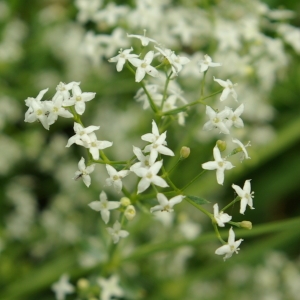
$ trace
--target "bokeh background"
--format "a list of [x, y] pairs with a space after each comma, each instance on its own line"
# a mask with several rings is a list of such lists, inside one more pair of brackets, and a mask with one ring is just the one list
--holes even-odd
[[[50, 287], [64, 273], [69, 273], [73, 285], [81, 277], [88, 278], [94, 286], [97, 276], [118, 273], [127, 299], [208, 299], [257, 299], [288, 300], [299, 299], [300, 289], [300, 157], [299, 153], [300, 143], [300, 33], [288, 37], [276, 30], [280, 24], [292, 24], [298, 31], [300, 24], [300, 4], [296, 1], [276, 1], [252, 2], [263, 11], [266, 4], [272, 9], [267, 13], [255, 11], [244, 1], [163, 1], [140, 15], [134, 1], [103, 1], [103, 9], [114, 3], [122, 15], [111, 22], [109, 16], [117, 16], [117, 12], [99, 14], [97, 23], [78, 15], [79, 1], [63, 0], [0, 1], [0, 260], [0, 300], [56, 299]], [[86, 205], [98, 197], [107, 176], [104, 166], [99, 166], [93, 174], [91, 187], [87, 189], [82, 182], [72, 180], [80, 157], [85, 155], [84, 149], [74, 146], [66, 148], [67, 139], [73, 134], [73, 122], [68, 119], [59, 119], [48, 132], [38, 123], [24, 123], [25, 102], [26, 97], [36, 97], [41, 89], [50, 88], [46, 97], [52, 97], [59, 82], [80, 81], [82, 90], [97, 93], [96, 98], [88, 104], [83, 119], [86, 125], [101, 125], [99, 136], [101, 140], [113, 140], [114, 146], [106, 152], [118, 161], [132, 156], [132, 145], [143, 146], [140, 136], [150, 130], [152, 114], [133, 99], [139, 88], [128, 71], [117, 73], [114, 64], [108, 64], [107, 59], [116, 55], [119, 48], [129, 46], [139, 47], [137, 41], [124, 39], [125, 46], [110, 41], [99, 49], [87, 37], [87, 32], [109, 35], [119, 28], [126, 32], [140, 34], [147, 26], [149, 36], [189, 56], [193, 62], [178, 81], [188, 100], [192, 101], [198, 93], [201, 76], [196, 70], [196, 62], [209, 52], [217, 62], [224, 62], [223, 70], [214, 70], [212, 74], [218, 78], [227, 77], [240, 84], [237, 89], [240, 98], [249, 108], [245, 118], [245, 131], [236, 133], [243, 139], [253, 141], [249, 153], [252, 159], [244, 162], [227, 175], [223, 188], [216, 185], [214, 172], [208, 172], [189, 188], [188, 192], [225, 205], [233, 198], [232, 182], [241, 186], [246, 179], [252, 179], [252, 188], [255, 192], [254, 204], [255, 210], [247, 211], [245, 218], [253, 223], [252, 231], [237, 230], [237, 236], [244, 238], [241, 252], [225, 262], [213, 253], [219, 245], [208, 220], [186, 203], [181, 203], [173, 216], [154, 219], [148, 212], [149, 205], [137, 207], [137, 217], [129, 226], [130, 237], [122, 243], [119, 252], [123, 262], [107, 265], [107, 246], [109, 242], [101, 218]], [[191, 156], [179, 166], [174, 182], [184, 185], [201, 171], [201, 163], [211, 159], [211, 150], [218, 136], [214, 133], [203, 133], [201, 129], [205, 121], [204, 107], [189, 112], [185, 128], [175, 123], [168, 129], [168, 145], [178, 154], [180, 147], [184, 145], [191, 147]], [[249, 27], [243, 30], [249, 37], [234, 35], [234, 28], [247, 19]], [[236, 221], [244, 220], [238, 214], [238, 207], [233, 207], [229, 213], [234, 215]], [[277, 9], [287, 9], [293, 12], [281, 17]], [[111, 189], [105, 190], [111, 198], [120, 197]], [[88, 297], [70, 295], [65, 299], [88, 299]], [[206, 89], [216, 91], [211, 78]], [[212, 37], [212, 22], [219, 31]], [[259, 40], [253, 28], [257, 28], [262, 36]], [[166, 159], [167, 166], [175, 162]], [[196, 26], [192, 31], [186, 24]], [[170, 33], [162, 31], [169, 27]]]

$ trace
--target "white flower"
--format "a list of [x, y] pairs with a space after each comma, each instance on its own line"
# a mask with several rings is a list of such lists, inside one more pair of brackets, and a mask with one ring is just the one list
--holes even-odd
[[200, 72], [204, 72], [208, 70], [209, 67], [217, 67], [223, 65], [220, 63], [216, 63], [212, 62], [212, 61], [211, 57], [206, 54], [205, 56], [204, 54], [204, 60], [200, 60], [198, 63], [200, 67]]
[[121, 223], [120, 225], [119, 221], [116, 221], [113, 226], [113, 228], [108, 227], [107, 230], [108, 232], [111, 236], [115, 244], [118, 243], [120, 238], [126, 238], [129, 234], [130, 233], [124, 230], [121, 230]]
[[92, 132], [92, 133], [89, 134], [90, 142], [77, 140], [76, 143], [85, 147], [86, 148], [88, 148], [90, 153], [91, 153], [94, 160], [98, 160], [100, 156], [99, 154], [99, 150], [102, 150], [112, 146], [113, 143], [108, 141], [101, 141], [97, 140], [96, 134]]
[[70, 92], [69, 92], [75, 84], [78, 85], [81, 83], [79, 82], [71, 82], [67, 84], [61, 82], [57, 85], [56, 90], [57, 91], [56, 94], [55, 93], [54, 98], [59, 95], [61, 95], [63, 96], [63, 100], [68, 100], [70, 96]]
[[89, 175], [89, 174], [93, 172], [95, 168], [95, 164], [93, 164], [87, 167], [85, 165], [85, 159], [82, 157], [78, 164], [78, 167], [79, 171], [76, 171], [75, 174], [74, 180], [79, 180], [77, 179], [82, 178], [83, 181], [86, 186], [89, 187], [91, 183], [91, 179]]
[[108, 61], [111, 62], [117, 62], [116, 68], [119, 73], [123, 68], [124, 65], [126, 61], [127, 60], [131, 58], [135, 58], [139, 56], [136, 54], [131, 54], [129, 53], [133, 50], [132, 46], [130, 49], [128, 49], [122, 50], [121, 48], [118, 55], [114, 57], [109, 59]]
[[108, 279], [106, 279], [102, 277], [98, 278], [98, 284], [100, 285], [101, 289], [100, 296], [100, 300], [110, 300], [112, 296], [119, 297], [123, 297], [124, 293], [122, 289], [119, 287], [118, 283], [119, 279], [117, 275], [113, 275]]
[[136, 58], [131, 58], [129, 59], [130, 63], [136, 67], [137, 68], [136, 70], [135, 81], [138, 82], [139, 82], [145, 77], [146, 73], [151, 76], [156, 77], [160, 74], [159, 73], [154, 67], [150, 65], [154, 57], [154, 53], [153, 51], [149, 51], [145, 56], [143, 60]]
[[223, 227], [225, 226], [224, 222], [225, 223], [229, 222], [232, 218], [232, 216], [229, 216], [227, 213], [219, 212], [219, 209], [218, 204], [216, 204], [213, 206], [214, 212], [214, 217], [218, 225], [218, 226]]
[[116, 201], [109, 201], [108, 202], [106, 193], [103, 190], [100, 194], [100, 201], [94, 201], [88, 204], [92, 209], [96, 211], [100, 211], [103, 221], [107, 224], [109, 220], [110, 214], [110, 210], [118, 208], [121, 204], [120, 202]]
[[57, 300], [64, 300], [66, 294], [70, 294], [74, 292], [75, 290], [74, 286], [68, 282], [69, 280], [69, 276], [66, 274], [65, 274], [61, 276], [58, 282], [54, 283], [51, 287], [52, 290], [55, 294]]
[[35, 120], [39, 120], [42, 124], [45, 129], [49, 130], [49, 125], [47, 115], [47, 109], [44, 102], [41, 102], [41, 100], [44, 95], [48, 90], [49, 89], [45, 89], [41, 91], [40, 91], [37, 97], [35, 98], [30, 97], [25, 100], [25, 104], [29, 107], [26, 113], [25, 112], [25, 117], [24, 121], [27, 122], [31, 123], [37, 121]]
[[240, 117], [244, 110], [244, 104], [242, 104], [234, 111], [231, 108], [227, 107], [224, 108], [228, 110], [228, 114], [226, 122], [226, 126], [229, 128], [231, 128], [233, 126], [237, 127], [235, 128], [240, 128], [244, 127], [244, 125], [243, 121]]
[[243, 152], [243, 156], [241, 160], [242, 161], [244, 159], [251, 159], [251, 156], [250, 158], [246, 149], [246, 147], [251, 146], [250, 141], [245, 145], [237, 139], [232, 139], [232, 142], [238, 144], [241, 149]]
[[244, 239], [240, 239], [236, 241], [235, 240], [235, 235], [233, 230], [232, 227], [231, 227], [229, 231], [228, 243], [227, 244], [220, 247], [215, 251], [215, 254], [220, 255], [225, 255], [223, 259], [225, 260], [231, 257], [234, 252], [237, 253], [240, 249], [238, 248], [241, 243], [243, 240]]
[[130, 169], [132, 172], [134, 169], [145, 168], [149, 168], [151, 166], [149, 160], [150, 156], [148, 155], [145, 156], [140, 148], [133, 146], [133, 151], [137, 158], [138, 158], [139, 162], [136, 163], [131, 166]]
[[202, 164], [202, 168], [208, 170], [217, 170], [216, 173], [217, 180], [218, 184], [222, 185], [224, 181], [224, 171], [230, 169], [231, 169], [234, 167], [231, 162], [227, 161], [221, 157], [220, 151], [216, 144], [213, 150], [213, 154], [215, 161], [210, 161]]
[[75, 109], [78, 114], [81, 115], [84, 113], [85, 109], [85, 102], [92, 100], [95, 97], [96, 93], [88, 92], [84, 92], [83, 94], [79, 86], [75, 84], [72, 88], [72, 97], [69, 99], [64, 101], [63, 104], [65, 106], [70, 106], [75, 105]]
[[74, 123], [74, 129], [75, 135], [70, 138], [69, 139], [67, 144], [66, 147], [69, 147], [74, 143], [81, 145], [82, 145], [82, 142], [89, 142], [91, 141], [89, 135], [91, 133], [100, 128], [100, 126], [89, 126], [85, 128], [80, 124], [75, 122]]
[[173, 72], [176, 76], [182, 70], [183, 66], [184, 65], [190, 62], [190, 61], [188, 58], [177, 55], [170, 49], [162, 49], [158, 47], [155, 46], [155, 47], [169, 62], [171, 66]]
[[179, 195], [174, 197], [169, 200], [167, 198], [164, 194], [159, 193], [158, 192], [157, 197], [159, 204], [151, 208], [150, 211], [152, 213], [158, 211], [163, 211], [172, 212], [173, 210], [173, 206], [176, 204], [180, 203], [185, 197], [186, 196]]
[[146, 32], [146, 30], [144, 30], [144, 36], [140, 35], [127, 34], [127, 37], [132, 38], [136, 38], [140, 39], [141, 42], [144, 47], [148, 46], [149, 42], [154, 42], [152, 43], [158, 44], [156, 43], [158, 42], [153, 39], [149, 38], [145, 36]]
[[228, 78], [227, 81], [224, 81], [220, 79], [216, 79], [214, 76], [214, 81], [218, 82], [224, 89], [221, 95], [220, 100], [220, 101], [224, 101], [229, 96], [227, 95], [232, 94], [232, 96], [237, 102], [237, 94], [235, 90], [234, 91], [234, 86], [237, 86], [237, 83], [233, 84]]
[[246, 180], [244, 184], [244, 186], [242, 190], [239, 186], [233, 184], [232, 187], [236, 192], [241, 199], [240, 208], [240, 213], [243, 214], [245, 212], [247, 204], [248, 204], [251, 209], [255, 209], [253, 207], [253, 202], [254, 192], [251, 192], [251, 185], [250, 180]]
[[111, 166], [107, 164], [106, 167], [108, 173], [110, 177], [106, 179], [106, 184], [110, 186], [113, 185], [115, 189], [118, 193], [121, 191], [122, 187], [122, 178], [126, 177], [129, 173], [131, 171], [126, 170], [122, 170], [118, 172], [118, 171]]
[[171, 150], [165, 146], [167, 144], [165, 140], [166, 138], [166, 131], [160, 135], [157, 125], [153, 119], [152, 124], [152, 133], [149, 133], [142, 136], [141, 139], [150, 143], [152, 144], [146, 146], [144, 150], [145, 153], [150, 152], [150, 155], [149, 162], [151, 166], [157, 159], [159, 153], [170, 156], [174, 156], [175, 155], [172, 150]]
[[207, 131], [212, 129], [214, 128], [218, 128], [220, 131], [220, 133], [229, 134], [230, 132], [225, 123], [226, 121], [225, 119], [227, 118], [230, 112], [229, 110], [225, 108], [225, 109], [220, 112], [217, 112], [210, 107], [211, 106], [206, 106], [206, 114], [209, 116], [210, 120], [205, 123], [203, 127], [203, 130]]
[[58, 116], [69, 118], [73, 117], [73, 114], [64, 108], [62, 107], [63, 103], [63, 95], [61, 95], [57, 94], [57, 95], [53, 97], [52, 101], [45, 101], [45, 105], [47, 109], [48, 113], [48, 124], [51, 125], [57, 120]]
[[138, 169], [136, 168], [131, 170], [136, 174], [136, 175], [142, 178], [139, 183], [138, 186], [138, 193], [141, 193], [147, 189], [150, 185], [152, 183], [158, 186], [163, 187], [168, 187], [168, 185], [164, 179], [158, 176], [157, 175], [157, 174], [161, 168], [163, 163], [163, 161], [159, 161], [155, 163], [148, 169], [144, 168], [140, 168]]

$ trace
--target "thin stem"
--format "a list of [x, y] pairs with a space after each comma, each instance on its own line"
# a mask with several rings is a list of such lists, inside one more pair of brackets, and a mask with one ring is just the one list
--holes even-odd
[[203, 175], [206, 170], [204, 170], [197, 175], [187, 184], [181, 189], [182, 191], [186, 189], [188, 187], [202, 175]]
[[201, 206], [190, 199], [189, 198], [187, 195], [184, 199], [199, 210], [209, 217], [211, 220], [215, 220], [214, 219], [213, 215], [206, 210]]
[[222, 209], [221, 209], [220, 213], [222, 211], [224, 211], [237, 202], [241, 200], [239, 199], [241, 199], [238, 195], [234, 200], [227, 205]]

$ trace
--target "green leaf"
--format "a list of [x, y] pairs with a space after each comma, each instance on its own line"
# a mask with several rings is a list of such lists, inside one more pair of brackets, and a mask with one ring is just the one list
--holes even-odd
[[186, 197], [193, 201], [195, 203], [199, 205], [206, 204], [207, 204], [211, 202], [203, 198], [196, 196], [187, 195]]

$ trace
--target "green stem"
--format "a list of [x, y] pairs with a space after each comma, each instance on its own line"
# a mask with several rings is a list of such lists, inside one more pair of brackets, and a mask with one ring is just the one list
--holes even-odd
[[202, 175], [203, 175], [206, 170], [204, 170], [197, 175], [187, 184], [181, 189], [182, 191], [186, 189], [188, 187]]
[[241, 200], [239, 199], [241, 199], [238, 195], [234, 200], [227, 205], [222, 209], [221, 208], [220, 212], [224, 211], [230, 207], [237, 202]]

